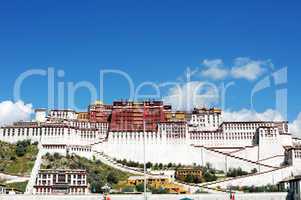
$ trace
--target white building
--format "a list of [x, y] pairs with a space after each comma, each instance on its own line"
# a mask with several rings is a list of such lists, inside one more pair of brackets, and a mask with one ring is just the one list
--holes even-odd
[[60, 169], [56, 170], [40, 170], [38, 174], [34, 188], [35, 188], [35, 194], [49, 195], [50, 194], [87, 194], [88, 192], [88, 187], [86, 171], [84, 170], [67, 170]]

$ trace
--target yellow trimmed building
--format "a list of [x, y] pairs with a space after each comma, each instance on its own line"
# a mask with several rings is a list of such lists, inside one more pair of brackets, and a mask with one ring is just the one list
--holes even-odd
[[[147, 185], [148, 185], [155, 188], [160, 188], [160, 187], [168, 190], [169, 193], [178, 194], [185, 194], [189, 192], [183, 187], [179, 185], [172, 183], [171, 179], [167, 176], [157, 175], [154, 176], [147, 176]], [[129, 185], [135, 186], [140, 184], [144, 184], [144, 176], [132, 176], [128, 178], [127, 183]]]

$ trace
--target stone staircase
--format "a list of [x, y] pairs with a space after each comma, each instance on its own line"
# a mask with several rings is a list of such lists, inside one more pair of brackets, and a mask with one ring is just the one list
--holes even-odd
[[96, 159], [98, 159], [103, 163], [113, 168], [120, 170], [120, 171], [136, 175], [144, 175], [143, 170], [136, 168], [129, 167], [121, 164], [113, 160], [113, 159], [106, 155], [102, 152], [97, 151], [93, 150], [94, 156], [95, 154]]
[[[265, 167], [271, 169], [277, 169], [281, 167], [279, 167], [273, 166], [261, 163], [261, 162], [254, 161], [244, 158], [234, 155], [233, 155], [229, 153], [222, 152], [212, 148], [203, 147], [202, 145], [202, 148], [206, 149], [206, 150], [214, 152], [225, 156], [233, 158], [239, 160], [252, 164], [259, 166]], [[199, 146], [194, 146], [197, 147]]]
[[38, 173], [39, 172], [42, 161], [43, 149], [41, 143], [41, 141], [38, 145], [39, 152], [38, 152], [35, 163], [33, 167], [29, 181], [26, 187], [25, 194], [34, 194], [34, 187]]

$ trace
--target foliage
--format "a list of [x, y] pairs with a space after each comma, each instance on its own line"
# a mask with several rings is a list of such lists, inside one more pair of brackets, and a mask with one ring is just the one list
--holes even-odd
[[147, 169], [151, 168], [153, 166], [151, 162], [148, 162], [145, 164]]
[[28, 181], [24, 181], [26, 182], [18, 182], [6, 184], [6, 185], [8, 188], [12, 188], [20, 191], [25, 192]]
[[248, 193], [253, 193], [257, 192], [255, 193], [266, 192], [279, 192], [278, 187], [276, 185], [272, 185], [268, 184], [269, 185], [261, 186], [240, 186], [242, 187], [236, 186], [232, 186], [227, 189], [231, 190], [235, 190], [242, 191]]
[[144, 192], [144, 184], [142, 183], [137, 185], [136, 186], [136, 191], [140, 192]]
[[138, 163], [140, 162], [128, 161], [125, 159], [121, 160], [116, 160], [117, 162], [123, 165], [130, 167], [139, 168], [143, 168], [144, 166], [145, 165]]
[[192, 183], [194, 182], [194, 176], [190, 174], [188, 174], [185, 179], [185, 182]]
[[239, 176], [246, 175], [249, 173], [245, 171], [244, 171], [239, 167], [237, 168], [230, 168], [227, 173], [226, 176], [229, 177], [235, 177]]
[[18, 141], [16, 145], [16, 149], [15, 151], [17, 156], [20, 156], [18, 157], [24, 156], [27, 151], [28, 146], [32, 143], [31, 142], [30, 140], [25, 140], [21, 141]]
[[204, 191], [200, 189], [199, 189], [194, 193], [196, 194], [209, 193], [205, 191]]
[[198, 176], [192, 175], [190, 174], [186, 176], [184, 180], [185, 182], [192, 183], [201, 183], [202, 181], [200, 177]]
[[150, 188], [150, 189], [152, 193], [153, 194], [168, 194], [168, 190], [167, 189], [162, 187], [157, 188], [153, 187], [155, 188]]
[[107, 182], [111, 184], [117, 184], [119, 180], [118, 179], [117, 175], [113, 172], [110, 172], [107, 177]]
[[[198, 165], [194, 164], [193, 166], [189, 165], [182, 165], [181, 163], [177, 164], [173, 163], [164, 164], [160, 163], [154, 163], [148, 162], [146, 163], [146, 167], [147, 169], [158, 170], [175, 169], [182, 167], [201, 167]], [[133, 161], [129, 161], [125, 159], [121, 160], [116, 160], [115, 158], [115, 161], [123, 165], [130, 167], [139, 168], [143, 168], [145, 164], [137, 162]]]
[[123, 188], [122, 191], [122, 192], [127, 193], [134, 192], [135, 190], [136, 189], [132, 186], [127, 186]]
[[203, 176], [203, 181], [206, 182], [216, 181], [217, 179], [216, 173], [220, 171], [215, 170], [210, 163], [206, 163], [205, 166], [201, 167], [202, 168]]
[[217, 180], [217, 176], [215, 175], [216, 174], [208, 171], [207, 171], [203, 174], [203, 177], [205, 182], [209, 182], [216, 181]]
[[251, 170], [251, 174], [254, 174], [258, 172], [256, 168], [254, 168]]
[[30, 140], [25, 140], [27, 141], [20, 141], [16, 143], [18, 144], [11, 144], [4, 142], [0, 141], [0, 172], [9, 174], [14, 175], [30, 175], [33, 166], [35, 161], [38, 150], [37, 145], [33, 144], [30, 144]]

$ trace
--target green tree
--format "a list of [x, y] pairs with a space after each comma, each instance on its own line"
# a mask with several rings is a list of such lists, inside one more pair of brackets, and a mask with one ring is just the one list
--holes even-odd
[[168, 190], [162, 187], [158, 188], [151, 188], [152, 195], [153, 194], [167, 194], [168, 192]]
[[16, 149], [15, 151], [17, 155], [18, 156], [20, 157], [25, 155], [26, 151], [27, 151], [27, 147], [31, 144], [31, 141], [29, 140], [24, 140], [22, 141], [18, 141], [16, 145]]
[[136, 190], [139, 192], [144, 192], [144, 184], [142, 183], [137, 185], [136, 186]]
[[170, 168], [172, 167], [172, 163], [168, 163], [167, 167]]
[[26, 147], [25, 147], [21, 145], [17, 145], [16, 148], [16, 155], [20, 157], [25, 155], [26, 151]]
[[110, 172], [107, 177], [107, 182], [111, 184], [116, 184], [120, 181], [119, 180], [115, 173], [111, 172]]
[[61, 157], [59, 153], [55, 152], [53, 155], [54, 159], [57, 160], [61, 158], [59, 157]]
[[159, 163], [159, 166], [158, 166], [160, 170], [163, 169], [163, 164], [161, 163]]
[[134, 187], [131, 186], [127, 186], [123, 188], [122, 191], [123, 192], [128, 192], [126, 193], [133, 192], [134, 192]]
[[205, 172], [203, 176], [205, 181], [208, 182], [214, 181], [218, 179], [217, 178], [215, 174], [208, 171], [206, 172]]
[[99, 181], [93, 181], [90, 185], [90, 189], [92, 193], [101, 193], [102, 192], [102, 188], [104, 185], [104, 183]]
[[147, 162], [146, 165], [147, 170], [148, 169], [152, 167], [152, 163], [151, 162]]
[[243, 171], [240, 167], [238, 168], [230, 168], [226, 175], [228, 176], [226, 177], [235, 177], [239, 176], [246, 175], [249, 173], [245, 171]]
[[253, 168], [251, 171], [252, 174], [254, 174], [258, 172], [256, 168]]
[[194, 176], [190, 174], [186, 176], [185, 181], [185, 182], [192, 183], [194, 182]]

